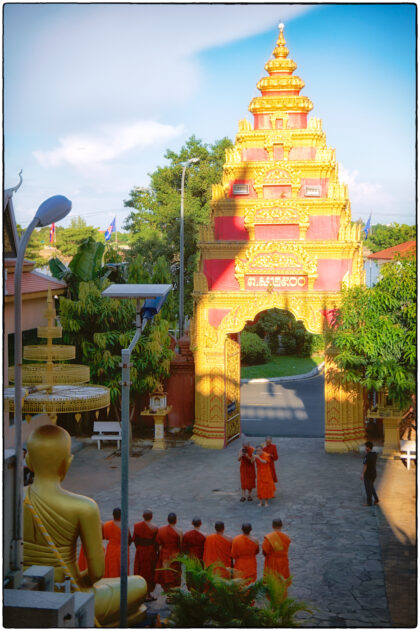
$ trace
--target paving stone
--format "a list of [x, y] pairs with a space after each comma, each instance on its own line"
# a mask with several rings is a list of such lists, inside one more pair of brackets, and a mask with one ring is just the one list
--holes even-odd
[[[167, 512], [174, 511], [178, 514], [178, 525], [184, 531], [191, 527], [191, 518], [198, 513], [202, 518], [204, 532], [212, 532], [214, 523], [218, 519], [225, 521], [227, 535], [238, 534], [243, 521], [251, 521], [253, 528], [252, 534], [260, 540], [271, 528], [272, 519], [278, 516], [283, 519], [285, 532], [292, 538], [289, 557], [293, 583], [289, 595], [311, 603], [314, 608], [312, 620], [317, 627], [376, 626], [390, 626], [391, 620], [387, 605], [380, 537], [381, 527], [379, 520], [381, 509], [366, 510], [363, 506], [360, 482], [361, 456], [353, 454], [325, 454], [322, 439], [276, 439], [280, 458], [276, 464], [279, 480], [277, 495], [268, 508], [257, 507], [257, 501], [240, 503], [239, 467], [237, 461], [238, 441], [219, 451], [202, 449], [191, 442], [160, 452], [149, 450], [140, 457], [129, 459], [129, 517], [130, 529], [146, 507], [153, 510], [155, 522], [160, 525], [166, 523]], [[98, 503], [103, 521], [111, 518], [113, 508], [120, 503], [120, 459], [109, 447], [99, 451], [91, 444], [77, 453], [64, 485], [68, 490], [92, 496]], [[160, 594], [157, 602], [151, 603], [149, 609], [166, 617], [170, 611]], [[262, 573], [264, 558], [258, 555], [258, 573]], [[379, 497], [387, 497], [384, 488]], [[251, 438], [251, 445], [259, 442]], [[411, 558], [408, 552], [403, 558]], [[305, 618], [304, 626], [310, 626]]]

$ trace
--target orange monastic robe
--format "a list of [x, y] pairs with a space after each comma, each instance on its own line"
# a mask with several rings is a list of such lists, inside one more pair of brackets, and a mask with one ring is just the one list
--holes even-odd
[[257, 490], [258, 498], [263, 499], [269, 499], [273, 497], [275, 492], [275, 487], [271, 473], [270, 462], [271, 457], [267, 453], [263, 452], [258, 456], [266, 462], [263, 463], [256, 459], [257, 471]]
[[199, 531], [194, 529], [192, 529], [184, 534], [182, 544], [183, 551], [190, 556], [193, 556], [200, 560], [204, 559], [203, 558], [204, 548], [206, 536]]
[[181, 566], [179, 562], [170, 562], [173, 558], [180, 554], [181, 550], [181, 542], [182, 538], [180, 532], [172, 526], [168, 524], [167, 526], [159, 527], [157, 535], [156, 542], [161, 546], [155, 573], [155, 581], [160, 584], [165, 591], [170, 588], [180, 586], [181, 582]]
[[223, 535], [215, 532], [214, 534], [208, 535], [205, 542], [203, 560], [206, 567], [207, 567], [214, 563], [222, 564], [225, 567], [218, 567], [214, 568], [214, 573], [225, 578], [230, 578], [231, 558], [231, 541]]
[[248, 584], [257, 580], [257, 563], [256, 556], [259, 551], [259, 544], [252, 540], [248, 535], [241, 534], [233, 538], [231, 554], [234, 561], [234, 575], [247, 580]]
[[156, 540], [158, 529], [155, 525], [143, 521], [135, 524], [133, 532], [133, 540], [136, 546], [136, 552], [134, 562], [134, 574], [142, 576], [146, 580], [148, 587], [148, 593], [152, 592], [155, 587], [155, 580], [154, 576], [157, 560], [157, 552], [158, 550]]
[[279, 531], [273, 531], [264, 537], [262, 548], [265, 558], [264, 573], [270, 572], [279, 574], [285, 578], [290, 577], [288, 555], [288, 550], [291, 540], [287, 535]]
[[275, 483], [278, 482], [274, 462], [278, 460], [278, 456], [277, 449], [276, 445], [272, 444], [264, 446], [264, 451], [270, 455], [271, 456], [270, 461], [270, 467], [272, 475], [273, 480]]
[[[255, 464], [243, 456], [240, 461], [240, 467], [241, 489], [250, 491], [255, 488], [256, 473], [255, 470]], [[253, 447], [247, 447], [248, 456], [252, 456], [254, 449]]]
[[[116, 524], [114, 520], [110, 520], [103, 524], [103, 538], [108, 541], [108, 542], [105, 554], [105, 569], [104, 578], [120, 577], [121, 570], [120, 567], [121, 545], [121, 528]], [[128, 569], [130, 564], [129, 549], [128, 550]], [[131, 540], [130, 532], [129, 534], [129, 540]]]

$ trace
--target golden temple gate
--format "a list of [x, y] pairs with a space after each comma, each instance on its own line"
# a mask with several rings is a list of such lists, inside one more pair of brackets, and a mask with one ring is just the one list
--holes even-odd
[[[194, 315], [191, 330], [191, 345], [195, 358], [196, 384], [196, 413], [193, 440], [204, 447], [222, 448], [240, 434], [240, 331], [261, 312], [273, 308], [289, 310], [312, 333], [322, 333], [324, 325], [340, 306], [340, 291], [343, 286], [354, 286], [365, 283], [359, 225], [351, 225], [351, 212], [347, 186], [339, 182], [335, 151], [327, 146], [320, 119], [307, 118], [313, 106], [309, 98], [299, 95], [305, 83], [293, 73], [297, 65], [289, 58], [281, 24], [280, 33], [273, 56], [265, 66], [268, 73], [257, 85], [262, 95], [253, 99], [249, 107], [254, 119], [253, 125], [247, 120], [240, 121], [235, 146], [227, 151], [221, 184], [213, 185], [210, 226], [201, 229], [199, 267], [194, 277]], [[344, 383], [332, 357], [325, 357], [325, 447], [327, 451], [340, 452], [355, 449], [364, 439], [361, 392]]]

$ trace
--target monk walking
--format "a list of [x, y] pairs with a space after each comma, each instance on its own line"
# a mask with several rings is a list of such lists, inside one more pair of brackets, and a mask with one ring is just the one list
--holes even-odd
[[214, 573], [224, 578], [231, 578], [231, 549], [232, 539], [224, 535], [224, 522], [220, 521], [215, 522], [215, 533], [208, 535], [205, 542], [203, 559], [205, 567], [208, 567], [213, 564], [217, 564], [214, 568]]
[[255, 487], [256, 475], [254, 462], [252, 456], [253, 456], [254, 448], [250, 446], [250, 442], [246, 441], [241, 448], [238, 455], [238, 460], [240, 463], [240, 468], [241, 490], [242, 493], [240, 501], [243, 502], [246, 500], [246, 490], [248, 493], [248, 501], [252, 501], [252, 491]]
[[270, 460], [270, 467], [272, 475], [273, 480], [274, 484], [278, 482], [274, 462], [278, 460], [278, 456], [277, 447], [272, 442], [272, 437], [267, 435], [263, 450], [270, 455], [271, 459]]
[[[108, 541], [108, 542], [105, 554], [105, 572], [104, 577], [109, 578], [116, 577], [120, 577], [121, 541], [121, 509], [116, 507], [113, 511], [113, 520], [108, 521], [103, 524], [103, 538]], [[131, 542], [131, 535], [128, 531], [128, 547]], [[130, 566], [129, 549], [128, 550], [128, 567]]]
[[[288, 555], [288, 550], [291, 540], [288, 536], [281, 531], [283, 525], [281, 519], [277, 518], [272, 523], [273, 531], [265, 536], [263, 541], [262, 550], [265, 557], [264, 574], [271, 573], [282, 577], [287, 580], [290, 576]], [[284, 596], [287, 597], [287, 590]]]
[[157, 600], [151, 594], [155, 587], [155, 577], [154, 577], [157, 560], [158, 548], [156, 541], [158, 531], [158, 527], [152, 523], [153, 515], [152, 510], [145, 510], [143, 513], [143, 521], [135, 523], [133, 533], [133, 540], [136, 547], [136, 552], [134, 562], [134, 574], [142, 576], [146, 580], [148, 588], [148, 594], [145, 600], [149, 602]]
[[182, 531], [176, 528], [177, 518], [176, 514], [172, 512], [168, 514], [168, 525], [159, 528], [157, 534], [156, 541], [159, 546], [159, 552], [158, 561], [156, 566], [155, 581], [161, 585], [164, 591], [181, 586], [181, 566], [179, 562], [172, 560], [181, 553], [182, 535]]
[[233, 538], [231, 554], [234, 561], [234, 573], [235, 577], [244, 579], [247, 583], [251, 583], [257, 581], [257, 563], [256, 556], [259, 552], [259, 544], [258, 540], [250, 536], [252, 528], [251, 523], [244, 523], [241, 528], [244, 533]]
[[268, 506], [268, 500], [274, 497], [275, 487], [271, 472], [270, 464], [271, 456], [263, 451], [263, 448], [260, 446], [256, 448], [256, 452], [253, 457], [257, 467], [257, 490], [258, 498], [260, 499], [259, 506]]
[[204, 548], [206, 537], [200, 530], [202, 523], [201, 519], [198, 517], [194, 517], [192, 521], [193, 529], [185, 533], [183, 537], [182, 546], [183, 550], [187, 555], [195, 557], [201, 561], [203, 560]]

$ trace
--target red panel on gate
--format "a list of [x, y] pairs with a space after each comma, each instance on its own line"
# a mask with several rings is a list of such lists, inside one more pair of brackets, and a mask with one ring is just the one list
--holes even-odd
[[227, 216], [223, 217], [215, 217], [215, 240], [236, 240], [249, 241], [249, 234], [244, 225], [244, 217], [234, 216]]
[[290, 239], [299, 240], [299, 225], [280, 225], [255, 225], [255, 240], [258, 241], [283, 240]]
[[338, 238], [338, 234], [340, 221], [340, 217], [336, 215], [331, 215], [329, 216], [312, 216], [309, 218], [310, 224], [306, 234], [306, 240], [335, 240]]
[[239, 291], [239, 284], [234, 275], [235, 261], [231, 259], [208, 259], [204, 261], [204, 267], [203, 271], [207, 279], [209, 290], [222, 290]]

